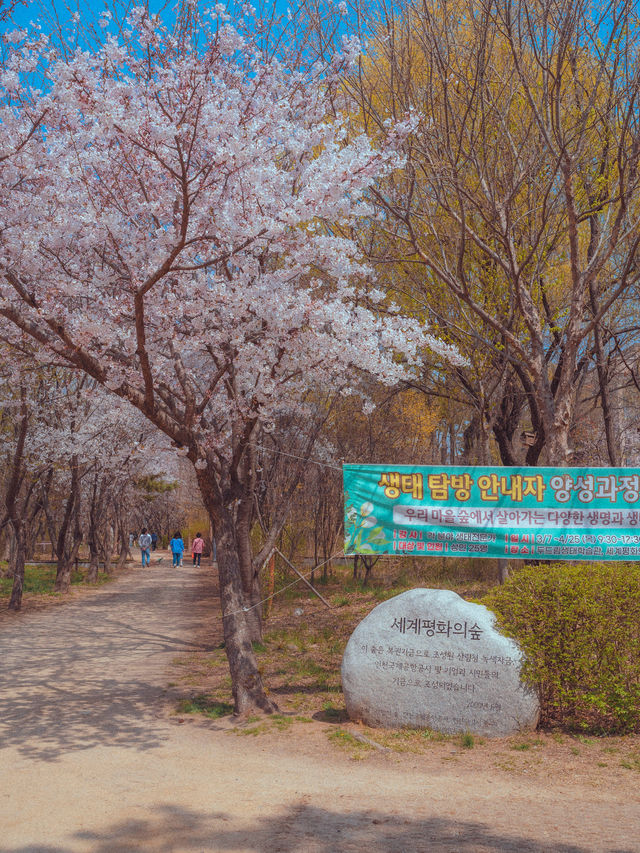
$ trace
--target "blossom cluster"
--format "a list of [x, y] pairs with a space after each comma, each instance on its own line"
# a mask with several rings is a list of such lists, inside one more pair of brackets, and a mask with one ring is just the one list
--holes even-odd
[[[186, 424], [204, 445], [224, 446], [236, 422], [252, 418], [267, 425], [284, 410], [304, 406], [310, 389], [327, 386], [351, 394], [363, 373], [391, 385], [403, 379], [428, 346], [449, 359], [456, 354], [427, 334], [423, 324], [383, 301], [375, 290], [372, 272], [349, 237], [349, 228], [371, 215], [368, 194], [374, 181], [402, 164], [398, 150], [412, 119], [389, 130], [389, 141], [379, 149], [350, 126], [348, 114], [339, 109], [336, 62], [323, 77], [318, 70], [296, 71], [261, 56], [229, 22], [221, 21], [209, 31], [206, 50], [178, 43], [141, 9], [135, 9], [125, 38], [107, 32], [99, 50], [79, 50], [69, 59], [55, 53], [42, 37], [20, 32], [12, 37], [0, 82], [0, 311], [19, 335], [31, 335], [42, 361], [56, 353], [141, 409], [166, 431], [169, 424]], [[35, 89], [31, 72], [36, 65], [44, 69], [45, 84]], [[352, 61], [354, 44], [347, 44], [345, 61]]]

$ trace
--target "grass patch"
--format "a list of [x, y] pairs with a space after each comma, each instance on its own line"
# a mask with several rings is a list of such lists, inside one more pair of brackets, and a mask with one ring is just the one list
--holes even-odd
[[[23, 594], [46, 595], [61, 595], [54, 590], [56, 576], [56, 565], [41, 565], [25, 566]], [[9, 597], [13, 586], [13, 577], [0, 578], [0, 597]], [[86, 575], [85, 571], [73, 571], [70, 584], [75, 585], [82, 583]], [[98, 583], [106, 583], [110, 578], [103, 574], [99, 576]]]
[[436, 744], [440, 745], [451, 741], [454, 736], [428, 729], [414, 728], [408, 727], [394, 730], [390, 729], [376, 729], [365, 727], [364, 733], [368, 738], [386, 748], [399, 753], [424, 754], [432, 749]]
[[460, 744], [462, 748], [466, 749], [470, 749], [474, 748], [475, 744], [475, 740], [474, 735], [468, 732], [464, 732], [460, 737]]
[[275, 731], [289, 731], [295, 721], [306, 722], [311, 722], [311, 718], [275, 713], [271, 715], [265, 716], [250, 715], [246, 720], [244, 725], [239, 725], [233, 730], [237, 735], [250, 736], [256, 736]]
[[640, 772], [640, 753], [632, 753], [626, 758], [621, 761], [620, 765], [622, 768], [638, 772]]
[[181, 700], [177, 708], [178, 713], [189, 714], [199, 714], [212, 719], [216, 719], [233, 714], [233, 705], [227, 703], [214, 700], [205, 694], [200, 694], [188, 699]]
[[322, 712], [317, 715], [318, 719], [324, 722], [328, 722], [335, 723], [347, 721], [348, 716], [344, 707], [340, 708], [336, 707], [333, 703], [329, 701], [322, 702]]
[[425, 729], [420, 732], [421, 737], [425, 740], [435, 742], [442, 742], [446, 741], [450, 739], [450, 735], [434, 730], [429, 729]]
[[357, 759], [361, 759], [375, 748], [371, 745], [357, 739], [349, 732], [340, 728], [331, 730], [328, 734], [329, 741], [335, 744], [339, 747], [350, 753], [351, 757]]
[[266, 733], [268, 729], [267, 725], [261, 724], [256, 726], [240, 728], [235, 729], [235, 733], [239, 735], [248, 736], [255, 736]]
[[273, 714], [269, 719], [269, 721], [273, 727], [281, 731], [287, 730], [292, 726], [293, 722], [293, 717], [287, 716], [280, 714]]
[[394, 731], [386, 731], [373, 729], [366, 734], [374, 741], [380, 743], [380, 745], [399, 753], [418, 753], [423, 751], [422, 745], [419, 741], [418, 730], [406, 729], [402, 729]]
[[373, 590], [373, 597], [376, 602], [382, 602], [388, 600], [398, 594], [398, 590], [391, 588], [384, 588], [380, 587]]
[[307, 676], [323, 680], [330, 674], [325, 667], [317, 663], [312, 658], [302, 658], [294, 664], [296, 673], [303, 676]]

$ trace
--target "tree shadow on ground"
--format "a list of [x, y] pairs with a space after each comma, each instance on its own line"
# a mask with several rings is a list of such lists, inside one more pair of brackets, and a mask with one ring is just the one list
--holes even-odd
[[[70, 840], [71, 848], [52, 846], [26, 846], [11, 849], [10, 853], [65, 853], [78, 849], [78, 843], [90, 844], [91, 853], [129, 853], [133, 850], [166, 853], [177, 851], [243, 851], [250, 853], [346, 853], [365, 849], [369, 853], [453, 853], [589, 853], [590, 849], [569, 843], [542, 842], [513, 834], [498, 833], [479, 821], [458, 821], [445, 818], [404, 818], [400, 815], [370, 810], [361, 810], [342, 813], [304, 804], [293, 807], [279, 816], [262, 820], [257, 826], [230, 827], [230, 817], [220, 812], [201, 813], [169, 805], [159, 807], [147, 817], [118, 823], [101, 832], [84, 831], [75, 834]], [[631, 847], [600, 847], [604, 853], [635, 853]], [[0, 853], [9, 853], [7, 848], [0, 847]]]
[[157, 747], [162, 743], [161, 728], [150, 713], [153, 708], [158, 708], [166, 697], [166, 691], [144, 681], [103, 678], [85, 679], [78, 685], [62, 687], [52, 683], [46, 693], [35, 696], [26, 689], [15, 691], [6, 706], [0, 705], [0, 748], [15, 747], [23, 756], [41, 761], [55, 761], [66, 753], [101, 745], [133, 748], [145, 750]]
[[339, 708], [327, 708], [317, 712], [312, 715], [312, 719], [320, 722], [332, 724], [341, 724], [349, 721], [350, 718], [344, 706]]
[[165, 690], [167, 665], [178, 655], [193, 651], [206, 651], [212, 646], [194, 641], [204, 623], [215, 618], [215, 609], [202, 588], [202, 578], [145, 577], [138, 585], [133, 581], [107, 593], [42, 612], [0, 623], [0, 749], [12, 747], [28, 757], [51, 762], [68, 752], [100, 745], [148, 750], [159, 746], [165, 737], [159, 719], [172, 692]]

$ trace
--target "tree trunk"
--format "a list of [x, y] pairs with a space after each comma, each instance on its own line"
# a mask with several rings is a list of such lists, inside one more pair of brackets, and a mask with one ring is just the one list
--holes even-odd
[[225, 648], [230, 670], [235, 714], [242, 715], [258, 710], [270, 713], [277, 710], [277, 705], [267, 697], [253, 649], [251, 622], [247, 617], [250, 604], [243, 590], [234, 522], [231, 512], [220, 504], [207, 470], [196, 470], [197, 477], [204, 504], [216, 533], [217, 543], [217, 556]]
[[5, 558], [7, 562], [7, 566], [6, 570], [0, 571], [0, 577], [12, 577], [13, 572], [16, 560], [15, 553], [16, 550], [15, 537], [12, 526], [8, 524], [6, 528], [7, 533], [6, 538], [6, 543]]
[[94, 540], [89, 541], [90, 558], [89, 567], [86, 579], [86, 583], [97, 583], [99, 570], [99, 555], [97, 547]]
[[60, 559], [57, 566], [56, 580], [54, 587], [55, 591], [65, 594], [69, 592], [71, 581], [73, 566], [73, 559], [70, 553], [65, 553], [61, 561]]
[[363, 586], [366, 587], [368, 586], [371, 579], [372, 570], [378, 559], [372, 556], [363, 556], [361, 558], [365, 568], [365, 573], [363, 581]]
[[74, 459], [74, 474], [72, 477], [72, 485], [74, 498], [73, 505], [73, 515], [74, 519], [73, 536], [73, 542], [70, 552], [65, 548], [66, 542], [63, 543], [62, 559], [59, 558], [55, 587], [56, 591], [64, 593], [68, 593], [70, 588], [73, 568], [77, 562], [79, 549], [82, 539], [82, 534], [80, 526], [80, 505], [79, 480], [77, 476], [77, 460]]
[[117, 570], [120, 571], [124, 568], [129, 552], [129, 544], [128, 537], [129, 535], [120, 518], [118, 524], [120, 544], [119, 554], [117, 564]]
[[218, 535], [218, 565], [225, 647], [231, 674], [235, 714], [244, 714], [256, 709], [268, 712], [277, 711], [277, 705], [267, 697], [252, 646], [252, 632], [255, 621], [246, 617], [252, 612], [245, 610], [247, 599], [242, 589], [239, 564], [235, 547], [235, 536], [231, 519], [225, 519], [222, 523], [217, 525]]
[[40, 529], [38, 528], [34, 529], [33, 524], [29, 524], [30, 534], [31, 535], [25, 536], [25, 562], [27, 561], [31, 562], [34, 560], [36, 543], [39, 539]]
[[21, 608], [24, 583], [26, 547], [26, 538], [24, 524], [18, 519], [11, 519], [11, 525], [14, 536], [15, 546], [13, 561], [13, 584], [9, 604], [8, 606], [9, 610], [19, 611]]
[[238, 517], [235, 528], [236, 547], [243, 590], [246, 599], [250, 608], [247, 612], [247, 620], [252, 642], [262, 642], [263, 625], [261, 599], [261, 587], [258, 573], [253, 570], [253, 556], [251, 544], [251, 533], [249, 512], [239, 512], [244, 507], [241, 503], [238, 513]]
[[67, 535], [72, 516], [73, 509], [76, 498], [76, 493], [77, 483], [76, 476], [77, 468], [75, 465], [72, 470], [72, 475], [70, 491], [65, 505], [65, 509], [61, 526], [58, 533], [56, 546], [57, 564], [56, 573], [55, 590], [61, 592], [65, 592], [69, 591], [71, 572], [71, 565], [67, 548]]
[[251, 609], [248, 614], [249, 618], [248, 620], [251, 634], [252, 641], [261, 643], [263, 635], [263, 608], [262, 599], [263, 597], [259, 574], [255, 572], [252, 588], [250, 595], [250, 603]]
[[498, 579], [500, 584], [504, 584], [508, 578], [510, 573], [509, 564], [508, 560], [503, 558], [499, 558], [497, 562], [498, 564]]
[[565, 467], [570, 464], [571, 452], [569, 445], [569, 429], [568, 424], [559, 427], [554, 424], [554, 429], [549, 431], [547, 446], [548, 465], [556, 467]]
[[86, 583], [97, 583], [99, 570], [99, 556], [98, 543], [97, 518], [101, 515], [103, 490], [98, 491], [98, 475], [94, 476], [89, 513], [88, 544], [90, 557], [88, 573], [85, 579]]
[[[594, 337], [598, 383], [605, 436], [609, 463], [613, 467], [617, 467], [620, 463], [619, 442], [616, 434], [611, 396], [609, 371], [606, 364], [600, 327], [598, 323], [594, 330]], [[595, 289], [592, 284], [591, 290]]]
[[17, 611], [21, 608], [24, 579], [26, 544], [26, 535], [24, 518], [26, 518], [28, 498], [24, 499], [22, 507], [18, 507], [23, 467], [23, 455], [28, 427], [29, 417], [24, 386], [21, 386], [21, 415], [16, 435], [17, 441], [6, 489], [5, 497], [6, 515], [12, 532], [11, 543], [15, 549], [10, 570], [13, 574], [13, 584], [8, 609]]
[[104, 557], [104, 571], [107, 576], [110, 576], [112, 572], [112, 559], [113, 537], [113, 529], [111, 523], [107, 522], [105, 526], [104, 543], [103, 555]]
[[313, 540], [314, 556], [314, 563], [313, 567], [311, 571], [311, 575], [310, 579], [312, 584], [316, 583], [315, 582], [315, 574], [316, 568], [319, 563], [318, 558], [318, 547], [319, 543], [318, 530], [317, 516], [316, 516], [314, 524]]
[[53, 478], [53, 468], [49, 468], [45, 477], [40, 480], [40, 500], [45, 519], [47, 532], [49, 537], [51, 554], [51, 560], [56, 559], [56, 539], [55, 526], [50, 506], [49, 495]]

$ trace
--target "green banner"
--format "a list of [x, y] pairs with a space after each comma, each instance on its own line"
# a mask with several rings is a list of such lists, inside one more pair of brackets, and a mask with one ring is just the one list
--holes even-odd
[[345, 554], [394, 554], [523, 559], [612, 560], [634, 560], [640, 558], [640, 468], [549, 468], [357, 465], [344, 464]]

